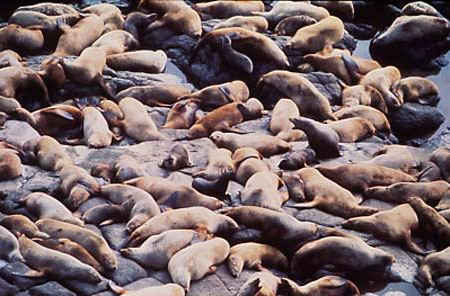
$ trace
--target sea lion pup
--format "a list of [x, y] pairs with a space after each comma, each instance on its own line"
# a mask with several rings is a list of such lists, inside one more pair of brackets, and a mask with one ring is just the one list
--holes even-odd
[[346, 20], [352, 20], [354, 17], [354, 7], [352, 2], [350, 1], [311, 1], [311, 4], [321, 7], [322, 7], [326, 8], [329, 12], [331, 14], [339, 17]]
[[327, 98], [308, 80], [298, 73], [281, 70], [276, 70], [263, 75], [258, 82], [257, 87], [259, 87], [264, 84], [270, 85], [283, 94], [286, 98], [290, 98], [295, 102], [301, 115], [321, 121], [328, 119], [335, 120], [333, 116], [330, 104]]
[[427, 105], [431, 105], [436, 106], [439, 100], [435, 98], [439, 93], [438, 87], [431, 81], [427, 79], [420, 77], [407, 77], [393, 83], [392, 87], [392, 91], [397, 98], [401, 101], [410, 102], [414, 102]]
[[19, 237], [20, 251], [25, 259], [27, 265], [36, 270], [41, 272], [44, 275], [48, 275], [60, 279], [72, 279], [89, 282], [90, 283], [97, 283], [101, 281], [101, 275], [92, 267], [67, 254], [44, 247], [28, 238], [23, 235]]
[[40, 192], [34, 192], [23, 198], [20, 202], [25, 204], [26, 207], [29, 212], [35, 215], [38, 219], [49, 218], [80, 226], [83, 226], [83, 222], [78, 218], [72, 215], [72, 213], [59, 201], [55, 198], [47, 194]]
[[199, 101], [196, 99], [189, 99], [187, 100], [179, 101], [173, 105], [168, 114], [165, 123], [161, 128], [182, 129], [189, 129], [198, 119]]
[[252, 14], [256, 15], [263, 16], [267, 19], [271, 27], [275, 27], [279, 22], [288, 17], [300, 15], [305, 15], [310, 17], [318, 21], [325, 18], [330, 16], [327, 10], [323, 8], [315, 6], [305, 2], [287, 1], [283, 1], [281, 2], [277, 2], [275, 6], [268, 12], [253, 12]]
[[306, 166], [315, 162], [316, 160], [316, 154], [313, 149], [307, 148], [306, 148], [299, 151], [292, 152], [287, 155], [282, 159], [278, 165], [279, 168], [285, 170], [298, 170]]
[[16, 237], [8, 230], [4, 227], [0, 225], [0, 258], [10, 262], [21, 261], [19, 262], [24, 262], [25, 260], [19, 249], [19, 243]]
[[289, 196], [287, 188], [282, 179], [277, 175], [271, 172], [257, 172], [250, 177], [245, 184], [245, 186], [240, 196], [243, 205], [263, 207], [277, 211], [281, 211], [281, 205], [290, 198]]
[[386, 115], [382, 112], [374, 108], [369, 106], [359, 105], [354, 106], [342, 108], [332, 114], [339, 120], [354, 117], [359, 117], [364, 118], [372, 123], [376, 130], [381, 133], [389, 135], [391, 132], [391, 127]]
[[47, 218], [36, 221], [36, 224], [40, 230], [48, 234], [53, 238], [57, 239], [62, 238], [66, 238], [81, 245], [108, 271], [112, 271], [117, 269], [117, 259], [104, 238], [92, 231], [82, 227], [67, 223]]
[[299, 16], [294, 16], [288, 17], [280, 21], [276, 26], [274, 30], [276, 34], [286, 36], [294, 36], [298, 29], [299, 29], [303, 27], [311, 25], [317, 23], [317, 20], [313, 18], [306, 15], [297, 15]]
[[314, 150], [318, 158], [332, 158], [341, 156], [338, 145], [340, 138], [338, 133], [329, 125], [321, 123], [309, 118], [303, 117], [298, 117], [296, 118], [290, 118], [290, 121], [294, 124], [294, 129], [299, 129], [305, 132], [308, 139], [309, 147]]
[[262, 271], [266, 267], [277, 268], [283, 271], [287, 269], [289, 264], [286, 256], [277, 249], [271, 246], [263, 244], [251, 242], [234, 245], [231, 249], [228, 259], [228, 267], [230, 272], [234, 277], [238, 277], [244, 268]]
[[139, 51], [128, 52], [110, 55], [108, 55], [106, 61], [107, 65], [113, 69], [121, 71], [131, 71], [140, 72], [155, 73], [159, 73], [163, 72], [166, 66], [167, 60], [167, 56], [164, 51], [160, 50], [155, 51], [147, 50], [137, 50]]
[[399, 108], [403, 103], [402, 98], [397, 98], [391, 90], [392, 85], [397, 81], [401, 79], [401, 74], [398, 68], [392, 66], [389, 66], [378, 69], [375, 69], [366, 74], [360, 81], [360, 84], [364, 86], [368, 85], [373, 87], [379, 91], [382, 95], [388, 107]]
[[205, 3], [196, 3], [194, 7], [200, 14], [205, 14], [212, 18], [227, 19], [236, 16], [251, 16], [253, 12], [264, 12], [265, 7], [263, 1], [212, 1]]
[[339, 135], [339, 142], [348, 143], [354, 143], [359, 141], [363, 139], [375, 135], [376, 129], [372, 123], [368, 120], [364, 118], [358, 117], [352, 117], [326, 123]]
[[59, 38], [57, 46], [54, 53], [51, 55], [60, 56], [66, 56], [73, 55], [78, 56], [83, 50], [91, 45], [101, 35], [104, 28], [104, 24], [102, 19], [96, 15], [91, 15], [82, 19], [72, 27], [64, 26], [60, 26], [60, 28], [63, 32], [63, 35]]
[[341, 93], [342, 105], [345, 107], [353, 107], [359, 105], [370, 106], [380, 111], [385, 114], [387, 114], [388, 110], [387, 106], [381, 93], [375, 88], [369, 85], [361, 85], [349, 86], [341, 84], [343, 86], [342, 95]]
[[79, 57], [73, 61], [71, 61], [61, 58], [61, 63], [68, 79], [76, 84], [85, 85], [98, 84], [108, 98], [113, 98], [114, 96], [110, 87], [105, 80], [102, 73], [106, 63], [106, 55], [103, 49], [93, 47], [88, 47], [82, 51]]
[[235, 166], [232, 159], [232, 152], [226, 149], [216, 149], [209, 151], [208, 156], [207, 164], [205, 168], [197, 172], [192, 175], [193, 178], [201, 178], [205, 179], [209, 181], [213, 181], [218, 179], [222, 176], [228, 174], [233, 175], [235, 170]]
[[256, 32], [263, 32], [267, 31], [268, 27], [268, 22], [264, 17], [258, 16], [234, 16], [230, 18], [222, 21], [213, 27], [213, 30], [232, 27], [239, 27], [247, 29]]
[[346, 218], [370, 215], [379, 211], [375, 208], [358, 205], [357, 201], [351, 192], [325, 177], [317, 170], [313, 168], [303, 168], [295, 173], [303, 183], [304, 195], [309, 202], [299, 203], [290, 206], [288, 207], [301, 208], [312, 208], [314, 207], [329, 213]]
[[431, 206], [427, 205], [424, 200], [419, 197], [413, 197], [411, 196], [405, 199], [413, 208], [419, 218], [420, 226], [429, 236], [433, 241], [439, 248], [447, 248], [450, 244], [450, 224], [444, 217], [440, 215], [438, 211]]
[[261, 134], [254, 134], [240, 135], [232, 133], [225, 133], [218, 131], [216, 131], [211, 134], [210, 139], [215, 143], [217, 147], [221, 148], [225, 148], [233, 152], [240, 148], [249, 147], [253, 148], [260, 152], [263, 156], [268, 157], [272, 155], [285, 153], [291, 149], [292, 145], [280, 139], [273, 136]]
[[449, 265], [450, 251], [450, 246], [441, 251], [429, 254], [425, 257], [421, 263], [416, 275], [416, 279], [420, 285], [426, 288], [433, 285], [433, 280], [434, 280], [440, 277], [448, 275], [450, 271]]
[[332, 167], [322, 166], [316, 168], [326, 177], [337, 183], [341, 186], [353, 192], [364, 192], [367, 188], [377, 186], [388, 186], [400, 182], [416, 182], [415, 177], [395, 169], [373, 164], [354, 164], [345, 164]]
[[269, 270], [262, 270], [264, 271], [257, 272], [252, 275], [240, 288], [237, 296], [251, 296], [255, 295], [262, 296], [276, 296], [277, 294], [278, 287], [282, 279], [272, 274]]
[[21, 67], [22, 66], [23, 66], [21, 62], [22, 62], [22, 57], [17, 53], [12, 50], [11, 50], [7, 49], [9, 50], [4, 50], [0, 52], [0, 67], [17, 66]]
[[417, 15], [422, 15], [439, 16], [439, 13], [434, 7], [427, 3], [422, 1], [416, 1], [407, 4], [402, 8], [401, 13], [403, 15], [410, 15], [408, 16]]
[[68, 105], [58, 104], [56, 105], [37, 110], [31, 113], [32, 115], [36, 123], [35, 123], [34, 127], [41, 135], [54, 136], [62, 136], [66, 132], [71, 131], [75, 131], [79, 130], [82, 125], [83, 120], [83, 116], [82, 112], [79, 108]]
[[18, 153], [9, 149], [0, 149], [0, 180], [11, 180], [18, 177], [22, 175], [23, 170], [22, 167], [21, 160], [17, 154]]
[[141, 177], [124, 182], [125, 184], [135, 186], [151, 194], [160, 205], [165, 205], [172, 208], [176, 208], [198, 206], [202, 206], [212, 210], [216, 210], [223, 207], [223, 202], [214, 197], [203, 194], [194, 189], [189, 186], [178, 184], [161, 177], [151, 176], [146, 177]]
[[23, 28], [15, 24], [11, 24], [0, 29], [0, 50], [10, 49], [15, 51], [21, 54], [34, 53], [40, 52], [44, 47], [44, 36], [41, 30], [37, 29], [31, 29]]
[[59, 176], [60, 182], [59, 189], [66, 198], [65, 203], [69, 209], [74, 210], [76, 209], [83, 203], [93, 194], [99, 191], [99, 186], [97, 182], [87, 171], [82, 168], [75, 165], [65, 165], [59, 172]]
[[119, 295], [138, 296], [152, 295], [169, 296], [185, 296], [185, 292], [183, 288], [177, 284], [170, 283], [164, 285], [147, 287], [136, 290], [127, 290], [114, 284], [110, 279], [108, 283], [110, 289], [115, 293]]
[[380, 212], [370, 216], [362, 217], [357, 217], [351, 218], [343, 222], [342, 225], [345, 228], [370, 233], [378, 238], [392, 243], [404, 245], [409, 251], [423, 255], [427, 253], [412, 240], [412, 232], [419, 230], [419, 220], [413, 208], [408, 204], [403, 204], [391, 209]]
[[413, 168], [418, 166], [407, 146], [401, 145], [386, 145], [381, 149], [373, 154], [373, 158], [367, 161], [360, 163], [366, 163], [379, 165], [394, 169], [397, 169], [407, 173]]
[[445, 147], [440, 147], [433, 151], [433, 152], [430, 156], [430, 161], [436, 164], [439, 168], [441, 172], [442, 178], [446, 181], [450, 183], [450, 149], [449, 149]]
[[19, 234], [23, 234], [29, 238], [40, 238], [45, 239], [50, 237], [49, 235], [43, 232], [39, 231], [38, 227], [27, 217], [19, 214], [13, 214], [15, 215], [10, 215], [3, 217], [0, 221], [0, 225], [6, 228], [12, 233]]
[[197, 207], [192, 207], [176, 209], [162, 213], [148, 220], [148, 221], [138, 228], [130, 235], [129, 246], [135, 246], [141, 243], [153, 235], [159, 234], [172, 229], [193, 229], [199, 232], [204, 237], [210, 234], [219, 234], [233, 232], [237, 231], [239, 227], [237, 223], [231, 218], [222, 214], [218, 214], [206, 208], [195, 206]]
[[194, 238], [196, 234], [195, 230], [179, 229], [169, 230], [157, 235], [154, 235], [146, 240], [139, 248], [129, 248], [121, 249], [120, 251], [122, 255], [135, 261], [144, 267], [156, 270], [165, 269], [169, 261], [175, 253], [189, 245]]
[[167, 140], [167, 137], [162, 134], [158, 131], [156, 126], [149, 114], [148, 114], [145, 106], [139, 101], [131, 97], [128, 97], [120, 100], [119, 105], [123, 113], [124, 117], [123, 125], [123, 129], [126, 135], [135, 140], [139, 142], [150, 141], [162, 141]]
[[159, 167], [164, 168], [171, 171], [177, 171], [184, 168], [193, 166], [189, 158], [189, 154], [185, 147], [181, 144], [175, 144], [170, 148], [169, 152], [165, 155], [163, 159], [159, 165]]
[[240, 102], [233, 102], [220, 107], [210, 112], [194, 123], [194, 125], [188, 130], [188, 139], [194, 139], [202, 137], [207, 137], [215, 131], [242, 133], [242, 131], [232, 127], [247, 120], [250, 120], [262, 117], [264, 107], [258, 99], [254, 98], [251, 98], [244, 103]]
[[15, 11], [15, 12], [20, 11], [34, 11], [42, 13], [51, 16], [56, 16], [69, 14], [70, 15], [78, 15], [79, 13], [76, 9], [69, 5], [60, 3], [43, 2], [32, 5], [18, 7]]
[[105, 34], [114, 30], [121, 30], [125, 22], [125, 21], [119, 8], [114, 5], [106, 3], [99, 4], [93, 5], [83, 8], [81, 12], [86, 13], [94, 14], [98, 16], [102, 19], [104, 23], [104, 27], [102, 33]]
[[122, 30], [113, 30], [103, 35], [96, 40], [92, 45], [92, 47], [96, 47], [100, 48], [104, 50], [107, 56], [111, 55], [120, 54], [130, 50], [138, 48], [139, 44], [139, 41], [135, 39], [133, 35], [126, 31]]
[[281, 139], [287, 142], [292, 142], [297, 141], [304, 137], [304, 132], [300, 130], [293, 130], [294, 125], [292, 123], [289, 118], [297, 117], [301, 116], [297, 106], [291, 99], [280, 99], [275, 106], [272, 113], [271, 118], [269, 125], [269, 129], [276, 137]]
[[208, 86], [198, 91], [188, 94], [181, 96], [178, 100], [193, 98], [199, 100], [201, 105], [205, 105], [214, 108], [220, 107], [229, 103], [236, 102], [244, 102], [248, 100], [250, 92], [245, 82], [238, 80], [233, 81], [215, 85]]
[[[218, 265], [225, 261], [229, 254], [230, 250], [230, 246], [228, 242], [221, 238], [214, 238], [204, 242], [200, 242], [185, 248], [176, 253], [169, 261], [168, 266], [168, 270], [171, 277], [174, 282], [180, 284], [187, 291], [189, 291], [191, 280], [198, 280], [209, 274], [214, 273], [217, 269], [216, 265]], [[202, 257], [197, 255], [202, 254]]]
[[148, 106], [156, 106], [160, 105], [167, 106], [167, 104], [172, 104], [177, 102], [181, 97], [190, 93], [190, 89], [181, 84], [170, 84], [163, 83], [159, 84], [146, 86], [136, 86], [128, 88], [122, 91], [117, 94], [115, 99], [118, 103], [122, 99], [127, 97], [131, 97], [136, 99]]
[[279, 285], [279, 291], [287, 295], [298, 296], [359, 296], [360, 292], [357, 286], [351, 281], [341, 277], [335, 276], [324, 276], [303, 286], [299, 286], [293, 281], [287, 278], [281, 278], [281, 282]]
[[37, 139], [32, 139], [25, 142], [22, 148], [25, 155], [26, 162], [36, 162], [42, 169], [52, 171], [60, 171], [63, 167], [74, 164], [72, 160], [67, 153], [62, 145], [57, 141], [53, 138], [49, 136], [42, 136]]
[[338, 236], [326, 237], [307, 243], [297, 250], [292, 259], [291, 264], [291, 270], [292, 274], [302, 277], [306, 277], [327, 265], [333, 265], [337, 270], [342, 271], [351, 276], [363, 272], [367, 278], [378, 278], [381, 276], [386, 276], [391, 265], [395, 260], [394, 256], [382, 250], [370, 246], [358, 237], [346, 235], [348, 236]]
[[315, 24], [304, 27], [298, 30], [295, 34], [289, 41], [287, 44], [288, 47], [292, 49], [299, 50], [303, 53], [314, 53], [319, 51], [323, 49], [325, 45], [333, 44], [339, 41], [343, 38], [344, 34], [344, 24], [338, 17], [330, 16], [326, 18], [319, 21]]

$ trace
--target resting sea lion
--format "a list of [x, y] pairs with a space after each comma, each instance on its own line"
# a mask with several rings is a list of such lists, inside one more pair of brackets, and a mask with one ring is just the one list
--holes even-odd
[[123, 26], [123, 30], [127, 31], [133, 35], [137, 40], [140, 40], [142, 36], [141, 36], [145, 28], [151, 23], [156, 20], [158, 16], [157, 15], [156, 13], [148, 14], [150, 15], [137, 11], [136, 11], [129, 13], [126, 17], [126, 18], [125, 22]]
[[371, 136], [374, 135], [376, 130], [374, 126], [371, 122], [364, 118], [358, 117], [352, 117], [327, 123], [339, 136], [339, 142], [348, 143], [354, 143]]
[[113, 4], [105, 3], [93, 5], [83, 8], [82, 11], [84, 13], [88, 13], [98, 15], [102, 19], [104, 23], [104, 27], [102, 33], [103, 34], [107, 33], [114, 30], [121, 30], [125, 22], [120, 9]]
[[169, 151], [163, 159], [159, 166], [168, 170], [172, 171], [176, 171], [187, 167], [191, 167], [192, 165], [189, 158], [189, 154], [185, 147], [180, 144], [176, 144], [171, 147]]
[[396, 67], [392, 66], [389, 66], [378, 69], [375, 69], [366, 74], [360, 81], [360, 84], [364, 86], [369, 85], [373, 87], [379, 91], [382, 95], [386, 103], [390, 107], [397, 108], [401, 106], [403, 102], [402, 98], [397, 98], [391, 90], [392, 85], [397, 81], [401, 79], [401, 73]]
[[376, 130], [383, 133], [390, 134], [391, 132], [391, 127], [389, 122], [386, 116], [380, 111], [374, 108], [368, 106], [360, 105], [356, 105], [354, 106], [342, 108], [332, 114], [339, 120], [347, 118], [358, 117], [364, 118], [372, 123]]
[[199, 3], [195, 4], [194, 9], [198, 11], [199, 13], [208, 15], [213, 18], [226, 19], [236, 16], [248, 16], [252, 15], [252, 12], [263, 12], [265, 7], [263, 1], [212, 1], [205, 3]]
[[96, 47], [101, 48], [105, 52], [107, 56], [111, 55], [120, 54], [130, 50], [135, 49], [139, 46], [139, 41], [135, 39], [133, 35], [132, 35], [126, 31], [122, 30], [113, 30], [103, 35], [95, 41], [92, 45], [92, 47]]
[[297, 296], [359, 296], [360, 292], [358, 288], [354, 283], [347, 279], [336, 276], [325, 276], [303, 286], [299, 286], [293, 281], [287, 278], [282, 278], [279, 287], [279, 291], [288, 295]]
[[439, 168], [441, 172], [442, 178], [448, 182], [450, 182], [450, 149], [449, 149], [445, 147], [440, 147], [433, 151], [433, 152], [430, 156], [430, 161], [436, 164]]
[[350, 20], [354, 18], [354, 10], [355, 10], [352, 2], [350, 1], [319, 1], [315, 0], [310, 2], [312, 3], [312, 4], [317, 6], [326, 8], [330, 13], [331, 14], [339, 17], [346, 20]]
[[109, 287], [115, 293], [121, 295], [127, 295], [142, 296], [149, 295], [172, 296], [185, 296], [185, 292], [183, 288], [177, 284], [171, 284], [173, 283], [157, 286], [148, 287], [136, 290], [126, 290], [120, 287], [113, 284], [111, 280], [108, 281]]
[[176, 102], [170, 110], [167, 116], [166, 121], [162, 128], [183, 129], [189, 129], [198, 119], [199, 101], [195, 99], [189, 99], [177, 102]]
[[23, 6], [18, 7], [15, 11], [34, 11], [42, 13], [51, 16], [66, 15], [64, 14], [76, 15], [80, 13], [77, 10], [70, 5], [59, 3], [43, 2], [41, 3], [37, 3], [33, 5]]
[[294, 125], [288, 118], [299, 117], [300, 113], [296, 104], [290, 99], [280, 99], [275, 106], [272, 112], [271, 118], [269, 126], [269, 130], [277, 137], [287, 142], [291, 142], [300, 140], [304, 136], [304, 132], [300, 130], [293, 130]]
[[416, 174], [416, 178], [417, 176], [419, 182], [430, 182], [434, 181], [441, 180], [441, 173], [439, 167], [434, 163], [430, 161], [425, 161], [427, 162], [421, 162], [420, 165], [420, 171]]
[[0, 50], [10, 49], [15, 51], [21, 54], [36, 53], [41, 51], [44, 47], [44, 36], [41, 30], [37, 29], [31, 29], [23, 28], [15, 24], [11, 24], [0, 29]]
[[439, 92], [438, 87], [431, 81], [427, 79], [420, 77], [407, 77], [393, 83], [392, 88], [393, 93], [395, 94], [400, 101], [413, 102], [429, 105], [436, 105], [439, 101], [435, 99]]
[[231, 158], [232, 154], [230, 150], [224, 149], [217, 149], [211, 150], [208, 154], [208, 159], [206, 167], [202, 170], [197, 172], [192, 175], [193, 178], [201, 178], [205, 179], [209, 181], [213, 181], [218, 179], [222, 176], [228, 174], [233, 174], [235, 170], [235, 167]]
[[12, 233], [19, 234], [23, 234], [29, 238], [49, 238], [49, 235], [43, 232], [39, 231], [38, 227], [26, 216], [15, 214], [17, 215], [10, 215], [3, 217], [0, 221], [0, 225], [6, 228]]
[[314, 24], [318, 21], [317, 20], [309, 16], [305, 15], [297, 15], [299, 16], [294, 16], [288, 17], [279, 22], [276, 26], [274, 30], [276, 34], [286, 36], [294, 36], [298, 29]]
[[256, 32], [265, 32], [268, 28], [269, 24], [265, 18], [260, 16], [244, 16], [240, 15], [238, 16], [234, 16], [219, 23], [213, 27], [213, 30], [232, 27], [240, 27]]
[[16, 152], [9, 149], [0, 149], [0, 180], [10, 180], [18, 177], [22, 175], [22, 170], [23, 172], [21, 161], [19, 157]]
[[316, 155], [315, 151], [309, 148], [306, 148], [299, 151], [292, 152], [287, 155], [282, 159], [278, 165], [279, 168], [285, 170], [297, 170], [302, 168], [316, 161]]
[[439, 278], [439, 277], [448, 275], [450, 271], [449, 265], [450, 251], [450, 246], [441, 251], [432, 253], [426, 256], [421, 263], [418, 271], [416, 275], [417, 280], [426, 288], [433, 285], [433, 280]]
[[374, 108], [379, 110], [385, 114], [388, 112], [387, 106], [381, 93], [375, 88], [369, 85], [361, 85], [349, 86], [344, 85], [343, 88], [341, 98], [342, 96], [342, 105], [345, 107], [351, 107], [359, 105], [371, 106]]
[[[249, 157], [238, 164], [235, 174], [235, 180], [239, 183], [245, 186], [247, 182], [251, 177], [257, 173], [264, 172], [268, 173], [271, 171], [270, 167], [267, 162], [266, 162], [260, 157]], [[246, 149], [245, 147], [240, 149]]]
[[10, 262], [18, 261], [23, 262], [25, 261], [23, 255], [19, 249], [19, 243], [17, 239], [9, 230], [2, 226], [0, 226], [0, 258], [1, 258]]
[[83, 119], [82, 111], [78, 108], [73, 106], [60, 104], [57, 104], [52, 106], [37, 110], [31, 113], [35, 121], [35, 127], [38, 132], [43, 135], [54, 136], [62, 136], [65, 132], [72, 131], [78, 131], [82, 125]]
[[69, 25], [73, 25], [80, 20], [80, 14], [68, 14], [60, 16], [48, 16], [45, 14], [35, 11], [28, 11], [24, 10], [13, 13], [9, 19], [9, 24], [16, 24], [22, 27], [32, 29], [39, 29], [46, 33], [58, 33], [58, 23], [63, 22]]
[[180, 97], [190, 93], [190, 90], [181, 84], [167, 84], [163, 83], [165, 84], [161, 84], [146, 86], [137, 86], [131, 87], [122, 91], [117, 94], [115, 98], [118, 102], [124, 98], [131, 97], [141, 102], [146, 105], [151, 106], [157, 106], [160, 104], [172, 104], [176, 102], [181, 99]]
[[397, 169], [407, 173], [413, 168], [418, 166], [413, 156], [406, 146], [400, 145], [386, 145], [381, 149], [373, 154], [373, 158], [367, 161], [359, 163], [366, 163], [379, 165], [394, 169]]
[[106, 62], [108, 66], [116, 70], [123, 71], [148, 72], [146, 73], [159, 73], [163, 72], [167, 62], [167, 56], [164, 51], [160, 50], [155, 51], [147, 50], [137, 50], [139, 51], [128, 52], [110, 55], [107, 56]]
[[277, 293], [278, 287], [281, 281], [278, 277], [274, 275], [268, 270], [264, 270], [253, 274], [241, 287], [237, 295], [240, 296], [250, 296], [254, 295], [269, 296], [275, 296]]
[[127, 219], [129, 215], [125, 211], [124, 207], [120, 205], [102, 204], [103, 205], [98, 205], [91, 208], [85, 212], [81, 218], [83, 222], [87, 224], [100, 225], [104, 225], [107, 221], [110, 222], [122, 221]]
[[22, 63], [22, 57], [17, 53], [12, 50], [7, 49], [0, 52], [0, 67], [17, 66], [21, 67], [22, 66], [21, 61]]

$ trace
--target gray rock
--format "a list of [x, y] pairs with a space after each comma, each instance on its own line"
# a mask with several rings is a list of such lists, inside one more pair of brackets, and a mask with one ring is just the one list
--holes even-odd
[[399, 247], [390, 245], [388, 246], [380, 246], [379, 248], [395, 256], [396, 261], [392, 265], [391, 269], [396, 275], [400, 277], [402, 281], [412, 283], [414, 279], [418, 266], [416, 262], [404, 251]]
[[18, 294], [19, 290], [16, 286], [9, 283], [4, 279], [1, 276], [0, 279], [0, 291], [6, 296], [13, 296], [17, 294]]
[[344, 24], [345, 30], [355, 38], [361, 40], [369, 40], [376, 34], [377, 30], [376, 28], [370, 25], [362, 23], [355, 23], [345, 22]]
[[58, 282], [52, 281], [39, 286], [36, 286], [28, 290], [29, 295], [32, 296], [75, 296], [77, 295], [73, 292], [64, 287], [60, 284]]
[[126, 225], [127, 224], [123, 223], [119, 223], [121, 224], [113, 224], [105, 226], [104, 226], [100, 228], [104, 237], [107, 241], [110, 247], [114, 250], [118, 251], [122, 248], [125, 247], [127, 243], [129, 238], [129, 234], [125, 231]]
[[148, 276], [148, 274], [145, 269], [135, 262], [122, 256], [117, 252], [115, 251], [118, 262], [118, 266], [117, 270], [108, 274], [108, 278], [112, 279], [116, 283], [121, 286], [123, 286], [133, 282], [139, 279], [144, 278]]
[[200, 280], [196, 281], [191, 281], [191, 286], [189, 292], [186, 296], [231, 296], [233, 295], [227, 288], [220, 278], [216, 274], [212, 274], [207, 276]]
[[47, 280], [44, 278], [31, 278], [20, 276], [28, 272], [33, 270], [23, 263], [19, 262], [15, 262], [7, 265], [0, 269], [0, 276], [14, 286], [20, 290], [25, 290], [29, 288], [46, 282]]
[[0, 140], [5, 141], [15, 146], [20, 147], [27, 141], [33, 139], [40, 137], [39, 133], [34, 129], [27, 123], [23, 121], [11, 120], [7, 120], [4, 125], [5, 128], [0, 130]]
[[330, 227], [339, 225], [346, 219], [336, 216], [332, 215], [317, 209], [306, 209], [302, 210], [296, 210], [296, 214], [295, 212], [294, 217], [301, 221], [313, 222], [324, 226], [330, 226]]
[[97, 284], [95, 284], [73, 280], [64, 281], [62, 284], [69, 289], [75, 292], [77, 295], [88, 296], [102, 292], [108, 289], [108, 280], [104, 278], [103, 278], [101, 282]]

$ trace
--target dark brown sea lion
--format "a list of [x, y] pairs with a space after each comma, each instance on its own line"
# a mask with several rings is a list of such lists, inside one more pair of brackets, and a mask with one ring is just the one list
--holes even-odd
[[57, 137], [58, 136], [63, 136], [64, 133], [70, 131], [75, 131], [79, 130], [82, 125], [83, 119], [82, 111], [78, 108], [73, 106], [60, 104], [57, 104], [50, 107], [45, 108], [34, 111], [32, 115], [36, 123], [35, 123], [34, 127], [40, 134], [45, 135]]
[[162, 168], [164, 168], [171, 171], [176, 171], [187, 167], [191, 167], [192, 165], [189, 158], [189, 154], [185, 147], [180, 144], [176, 144], [171, 147], [169, 151], [164, 157], [162, 161], [159, 165]]
[[116, 96], [116, 101], [119, 101], [124, 98], [129, 97], [135, 98], [144, 104], [150, 106], [158, 106], [160, 103], [165, 105], [174, 103], [181, 99], [181, 97], [190, 93], [190, 90], [181, 84], [155, 84], [157, 85], [143, 86], [139, 86], [131, 87], [120, 92]]
[[418, 271], [416, 277], [420, 284], [426, 288], [433, 285], [433, 280], [434, 280], [440, 277], [448, 275], [450, 271], [450, 260], [449, 262], [450, 254], [450, 246], [441, 251], [432, 253], [426, 256], [421, 263]]
[[198, 115], [197, 111], [199, 110], [199, 101], [196, 99], [189, 99], [181, 101], [175, 103], [170, 110], [167, 116], [166, 121], [162, 128], [183, 129], [188, 129], [199, 119], [197, 115]]
[[143, 13], [138, 11], [136, 11], [129, 13], [126, 17], [125, 22], [123, 26], [123, 30], [127, 31], [133, 35], [137, 40], [140, 40], [142, 36], [144, 29], [151, 23], [156, 20], [158, 16], [156, 13], [148, 14]]
[[104, 34], [114, 30], [121, 30], [125, 22], [120, 9], [113, 4], [105, 3], [93, 5], [83, 8], [81, 12], [86, 13], [94, 14], [98, 16], [103, 20], [104, 24], [104, 28], [101, 34]]
[[11, 24], [7, 26], [0, 29], [0, 50], [10, 49], [15, 51], [21, 54], [33, 53], [37, 53], [41, 51], [44, 47], [44, 36], [41, 30], [37, 29], [31, 29], [23, 28], [15, 24]]

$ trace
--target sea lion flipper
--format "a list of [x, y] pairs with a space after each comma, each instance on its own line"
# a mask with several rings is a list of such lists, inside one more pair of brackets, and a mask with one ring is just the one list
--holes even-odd
[[290, 205], [286, 204], [287, 207], [299, 209], [307, 209], [314, 208], [318, 204], [317, 200], [313, 200], [313, 201], [302, 203], [298, 203], [292, 204]]
[[46, 276], [44, 275], [46, 274], [42, 271], [32, 270], [30, 270], [23, 274], [17, 273], [11, 273], [16, 276], [30, 278], [38, 278]]
[[110, 289], [110, 290], [117, 294], [121, 295], [127, 293], [127, 291], [123, 288], [117, 285], [111, 280], [108, 281], [108, 285]]
[[356, 62], [347, 54], [342, 54], [342, 59], [347, 70], [348, 71], [352, 81], [353, 82], [357, 84], [361, 80], [362, 76], [360, 73], [360, 70]]
[[43, 109], [41, 112], [47, 115], [52, 115], [56, 116], [69, 120], [75, 120], [75, 119], [71, 113], [61, 109], [57, 108], [53, 109]]
[[234, 133], [239, 134], [248, 134], [248, 132], [242, 130], [237, 128], [227, 126], [223, 125], [225, 126], [221, 126], [220, 129], [221, 131], [226, 132]]

